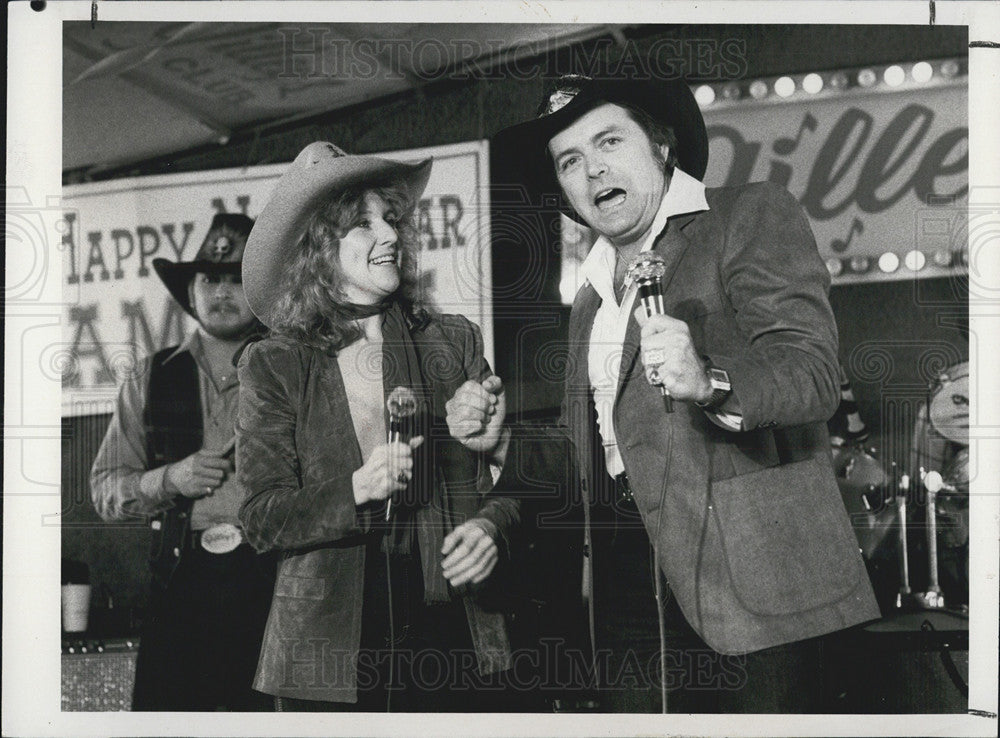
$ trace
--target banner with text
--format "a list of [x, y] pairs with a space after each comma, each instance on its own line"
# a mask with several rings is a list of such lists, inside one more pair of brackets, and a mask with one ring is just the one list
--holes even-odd
[[[242, 212], [254, 218], [264, 206], [287, 164], [137, 178], [64, 187], [63, 194], [62, 250], [65, 306], [63, 355], [50, 358], [63, 368], [63, 416], [110, 412], [117, 385], [145, 354], [179, 342], [195, 324], [170, 297], [150, 262], [159, 256], [174, 261], [192, 260], [216, 212]], [[463, 314], [482, 328], [488, 360], [493, 359], [491, 277], [488, 188], [488, 150], [485, 141], [394, 152], [386, 157], [411, 160], [435, 157], [430, 182], [414, 213], [420, 236], [419, 268], [423, 295], [441, 311]]]
[[956, 226], [964, 210], [968, 186], [968, 154], [967, 89], [964, 83], [916, 90], [845, 93], [815, 100], [799, 99], [793, 103], [741, 104], [716, 112], [704, 111], [710, 139], [710, 160], [705, 182], [713, 187], [763, 180], [778, 182], [794, 194], [804, 208], [823, 258], [862, 255], [876, 259], [887, 251], [902, 257], [915, 248], [929, 253], [941, 248], [961, 249], [965, 241], [950, 242], [928, 224], [951, 218]]

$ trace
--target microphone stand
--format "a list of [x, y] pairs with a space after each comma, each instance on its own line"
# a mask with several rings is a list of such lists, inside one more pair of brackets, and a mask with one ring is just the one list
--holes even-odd
[[928, 551], [928, 583], [927, 590], [922, 592], [912, 592], [909, 585], [908, 556], [906, 541], [906, 508], [905, 493], [909, 486], [909, 479], [907, 475], [903, 475], [900, 486], [904, 494], [896, 498], [900, 509], [900, 552], [901, 584], [896, 604], [897, 608], [916, 610], [945, 608], [945, 599], [939, 584], [937, 545], [936, 504], [937, 493], [943, 486], [941, 475], [936, 471], [927, 472], [921, 466], [920, 477], [927, 492], [927, 518], [925, 530], [925, 539]]
[[939, 472], [933, 471], [925, 473], [921, 468], [921, 477], [927, 493], [927, 521], [925, 531], [928, 554], [929, 580], [927, 591], [919, 594], [919, 602], [922, 607], [932, 609], [945, 607], [945, 601], [939, 582], [937, 545], [936, 504], [937, 493], [944, 487], [943, 480]]
[[[909, 581], [907, 535], [907, 496], [909, 488], [909, 476], [905, 473], [900, 477], [896, 492], [896, 502], [899, 519], [899, 553], [900, 585], [896, 603], [897, 608], [902, 608], [905, 602], [908, 602], [911, 596]], [[893, 476], [897, 468], [893, 461]]]

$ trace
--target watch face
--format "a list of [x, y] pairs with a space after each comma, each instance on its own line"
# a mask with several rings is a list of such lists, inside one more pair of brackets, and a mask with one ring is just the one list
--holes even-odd
[[727, 373], [723, 370], [713, 367], [709, 369], [709, 379], [714, 383], [719, 383], [725, 385], [729, 385], [729, 378]]

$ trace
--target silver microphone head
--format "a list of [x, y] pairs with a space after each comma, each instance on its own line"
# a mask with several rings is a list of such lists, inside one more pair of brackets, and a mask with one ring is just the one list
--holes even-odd
[[413, 391], [406, 387], [400, 386], [393, 389], [390, 393], [386, 404], [389, 414], [394, 417], [401, 418], [410, 417], [416, 414], [417, 408], [417, 399]]
[[656, 252], [648, 251], [640, 254], [633, 259], [627, 271], [627, 279], [638, 284], [647, 284], [658, 281], [664, 276], [666, 269], [663, 257]]

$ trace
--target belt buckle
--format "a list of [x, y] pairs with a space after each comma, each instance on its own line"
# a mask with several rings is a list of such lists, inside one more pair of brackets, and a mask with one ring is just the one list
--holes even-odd
[[239, 527], [231, 523], [220, 523], [203, 530], [200, 535], [200, 546], [211, 554], [224, 554], [233, 551], [243, 543], [243, 534]]

